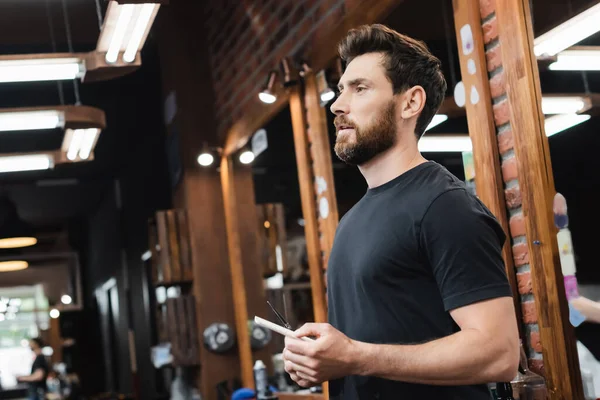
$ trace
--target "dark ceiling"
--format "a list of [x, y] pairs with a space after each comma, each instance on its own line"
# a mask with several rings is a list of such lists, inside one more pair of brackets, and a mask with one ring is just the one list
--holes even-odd
[[[35, 227], [39, 243], [35, 247], [18, 250], [0, 250], [0, 257], [47, 254], [48, 260], [39, 259], [26, 271], [8, 276], [4, 285], [34, 283], [58, 268], [54, 255], [80, 249], [87, 240], [85, 227], [89, 215], [94, 213], [101, 201], [111, 194], [118, 179], [140, 160], [141, 155], [151, 147], [162, 146], [159, 141], [163, 134], [160, 111], [161, 99], [160, 75], [155, 44], [151, 35], [142, 53], [143, 65], [139, 70], [120, 78], [104, 82], [80, 83], [76, 89], [73, 82], [40, 82], [16, 84], [0, 84], [0, 108], [60, 105], [62, 97], [63, 104], [75, 104], [77, 88], [82, 104], [99, 108], [106, 112], [107, 128], [103, 130], [96, 146], [94, 160], [90, 162], [58, 165], [53, 170], [34, 172], [0, 174], [0, 194], [9, 196], [16, 204], [20, 217]], [[69, 51], [63, 3], [67, 11], [73, 49], [77, 53], [95, 49], [99, 31], [96, 0], [44, 0], [0, 0], [0, 54], [19, 54]], [[62, 142], [62, 130], [51, 131], [9, 132], [0, 133], [0, 153], [59, 149]], [[48, 284], [48, 293], [60, 289], [61, 275], [56, 273], [53, 279], [44, 279]], [[99, 0], [102, 15], [106, 6], [105, 0]]]

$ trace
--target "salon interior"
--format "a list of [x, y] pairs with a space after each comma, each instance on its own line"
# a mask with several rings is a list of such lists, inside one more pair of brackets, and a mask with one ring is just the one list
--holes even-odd
[[[418, 145], [424, 157], [443, 166], [487, 205], [501, 223], [508, 239], [503, 255], [512, 292], [522, 346], [521, 369], [511, 386], [534, 391], [516, 398], [585, 400], [600, 398], [600, 264], [595, 250], [600, 238], [600, 1], [594, 0], [66, 0], [0, 0], [0, 399], [178, 400], [263, 398], [289, 400], [328, 400], [328, 383], [302, 388], [284, 371], [284, 336], [257, 322], [255, 316], [280, 325], [279, 314], [293, 330], [308, 322], [327, 322], [327, 264], [339, 221], [365, 194], [368, 185], [358, 169], [341, 161], [335, 154], [336, 130], [331, 109], [344, 68], [336, 46], [349, 29], [377, 22], [423, 42], [440, 61], [448, 86], [445, 99]], [[46, 366], [43, 394], [32, 398], [30, 380], [42, 359]], [[257, 369], [266, 376], [270, 397], [259, 397]]]

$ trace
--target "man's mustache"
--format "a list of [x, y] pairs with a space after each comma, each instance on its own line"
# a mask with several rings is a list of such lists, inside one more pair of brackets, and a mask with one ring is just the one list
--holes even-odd
[[341, 126], [342, 127], [346, 127], [350, 128], [355, 129], [355, 124], [346, 118], [344, 117], [339, 116], [334, 119], [334, 124], [337, 130], [339, 130]]

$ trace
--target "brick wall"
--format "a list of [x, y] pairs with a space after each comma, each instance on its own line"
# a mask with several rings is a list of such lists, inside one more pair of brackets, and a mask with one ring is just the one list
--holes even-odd
[[490, 79], [490, 86], [493, 104], [493, 109], [502, 166], [502, 174], [505, 185], [505, 196], [509, 217], [509, 227], [515, 268], [517, 273], [518, 289], [521, 302], [523, 331], [528, 339], [523, 341], [529, 357], [530, 369], [543, 375], [542, 345], [540, 341], [539, 328], [537, 321], [537, 315], [532, 287], [524, 218], [521, 205], [522, 205], [512, 133], [512, 129], [509, 120], [509, 105], [506, 93], [506, 82], [501, 60], [501, 39], [498, 34], [498, 28], [495, 13], [495, 0], [480, 0], [480, 5], [488, 71]]
[[213, 82], [216, 95], [215, 106], [219, 134], [223, 134], [232, 124], [242, 116], [250, 99], [258, 94], [265, 83], [270, 70], [277, 68], [280, 60], [286, 56], [292, 57], [301, 53], [303, 48], [310, 43], [317, 43], [325, 28], [330, 27], [342, 18], [353, 7], [362, 0], [262, 0], [250, 1], [228, 0], [207, 0], [205, 9], [206, 25]]

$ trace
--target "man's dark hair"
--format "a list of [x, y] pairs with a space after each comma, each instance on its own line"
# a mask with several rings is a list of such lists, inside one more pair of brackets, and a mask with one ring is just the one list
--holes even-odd
[[34, 338], [31, 338], [30, 341], [34, 342], [40, 349], [44, 347], [44, 343], [42, 339], [38, 337]]
[[417, 120], [415, 131], [415, 135], [420, 138], [443, 102], [447, 88], [447, 84], [442, 72], [440, 60], [433, 55], [424, 43], [399, 33], [381, 24], [365, 25], [349, 31], [338, 47], [339, 55], [346, 65], [358, 56], [369, 53], [380, 52], [385, 54], [384, 67], [391, 82], [395, 94], [401, 93], [410, 88], [419, 85], [426, 91], [426, 103]]

